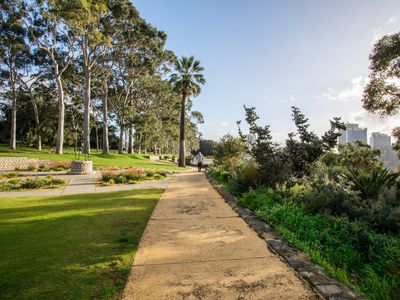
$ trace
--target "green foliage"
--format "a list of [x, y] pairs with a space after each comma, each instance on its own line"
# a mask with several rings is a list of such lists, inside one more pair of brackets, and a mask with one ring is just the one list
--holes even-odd
[[215, 141], [211, 140], [201, 140], [200, 143], [200, 149], [201, 153], [205, 156], [211, 156], [213, 155], [214, 147], [215, 147], [217, 143]]
[[276, 228], [282, 235], [297, 247], [309, 254], [317, 262], [324, 266], [326, 270], [342, 281], [355, 287], [372, 299], [395, 299], [399, 292], [400, 273], [398, 267], [400, 263], [400, 239], [376, 233], [361, 223], [356, 221], [352, 222], [345, 217], [335, 218], [325, 214], [310, 215], [293, 201], [298, 190], [297, 186], [294, 192], [281, 187], [279, 189], [265, 188], [252, 189], [239, 200], [240, 204], [253, 210], [261, 217]]
[[247, 191], [251, 187], [255, 187], [260, 184], [263, 180], [262, 179], [262, 175], [258, 169], [255, 163], [251, 161], [246, 161], [236, 168], [232, 174], [232, 181], [233, 183], [239, 191], [243, 192]]
[[240, 138], [235, 138], [230, 135], [226, 135], [214, 146], [214, 150], [213, 159], [215, 166], [220, 167], [226, 170], [233, 170], [239, 163], [243, 157], [245, 153], [245, 145]]
[[[363, 106], [367, 111], [385, 116], [395, 115], [400, 110], [400, 88], [397, 82], [400, 78], [400, 65], [398, 62], [400, 58], [400, 33], [390, 35], [386, 35], [376, 42], [370, 56], [370, 71], [371, 69], [370, 79], [364, 91], [362, 102], [363, 102]], [[393, 134], [396, 138], [394, 149], [398, 151], [400, 150], [400, 127], [393, 128]]]
[[271, 186], [285, 181], [290, 177], [291, 169], [290, 161], [288, 161], [286, 153], [280, 148], [278, 144], [273, 142], [269, 126], [262, 127], [257, 125], [256, 121], [259, 119], [254, 107], [247, 108], [245, 105], [244, 107], [246, 114], [246, 121], [249, 126], [249, 137], [242, 134], [239, 127], [239, 131], [242, 140], [248, 140], [249, 144], [248, 147], [248, 151], [255, 160], [263, 177], [263, 181], [266, 185]]
[[286, 150], [288, 158], [291, 162], [293, 171], [295, 176], [300, 177], [306, 174], [308, 174], [313, 163], [327, 150], [329, 150], [336, 146], [339, 134], [338, 129], [345, 129], [344, 123], [340, 121], [340, 118], [334, 118], [334, 121], [330, 121], [331, 127], [320, 139], [314, 132], [309, 131], [308, 126], [309, 128], [308, 120], [302, 112], [298, 108], [293, 106], [292, 111], [293, 120], [297, 129], [297, 133], [290, 133], [289, 138], [286, 142]]
[[146, 170], [134, 168], [124, 170], [120, 171], [107, 171], [102, 173], [101, 182], [104, 184], [108, 184], [110, 185], [115, 183], [118, 184], [134, 184], [139, 181], [155, 179], [153, 180], [160, 180], [165, 178], [169, 173], [164, 170]]
[[259, 169], [262, 174], [263, 183], [268, 186], [272, 186], [287, 181], [293, 177], [299, 178], [309, 173], [314, 162], [326, 151], [331, 149], [336, 145], [339, 134], [337, 129], [343, 129], [344, 125], [339, 118], [335, 118], [331, 122], [331, 128], [320, 138], [314, 133], [309, 130], [308, 120], [302, 112], [298, 108], [293, 106], [292, 111], [293, 120], [297, 129], [297, 133], [290, 133], [288, 139], [284, 148], [273, 142], [269, 126], [262, 127], [257, 125], [258, 116], [253, 106], [249, 108], [245, 107], [246, 121], [249, 126], [249, 136], [244, 135], [239, 126], [239, 134], [243, 141], [248, 141], [248, 151], [256, 161]]
[[393, 115], [397, 113], [400, 107], [400, 88], [394, 81], [400, 78], [400, 67], [398, 62], [400, 58], [400, 33], [390, 35], [386, 35], [376, 42], [370, 56], [370, 70], [371, 68], [370, 80], [365, 89], [363, 97], [363, 105], [366, 110], [370, 112], [376, 112], [382, 115]]
[[321, 161], [326, 165], [330, 167], [338, 166], [346, 168], [353, 168], [363, 170], [366, 172], [371, 172], [375, 170], [383, 168], [383, 163], [379, 159], [380, 154], [380, 150], [376, 149], [372, 149], [369, 145], [358, 142], [355, 146], [351, 144], [339, 145], [338, 149], [338, 153], [331, 152], [327, 152], [321, 157]]
[[51, 176], [47, 176], [46, 178], [33, 178], [17, 179], [13, 179], [8, 181], [0, 182], [0, 191], [6, 191], [26, 189], [37, 189], [42, 188], [46, 189], [55, 188], [65, 184], [65, 181], [61, 179], [55, 178]]
[[400, 175], [399, 173], [393, 173], [387, 169], [381, 169], [373, 170], [372, 173], [368, 173], [362, 170], [358, 169], [351, 168], [345, 176], [350, 181], [351, 181], [355, 190], [359, 191], [362, 199], [377, 199], [384, 189], [388, 188], [394, 185], [397, 179]]

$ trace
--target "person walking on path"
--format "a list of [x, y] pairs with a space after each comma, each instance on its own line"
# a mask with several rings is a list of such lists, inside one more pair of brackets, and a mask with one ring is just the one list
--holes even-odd
[[201, 172], [203, 162], [204, 158], [201, 152], [199, 151], [197, 155], [195, 156], [197, 163], [198, 167], [198, 171]]

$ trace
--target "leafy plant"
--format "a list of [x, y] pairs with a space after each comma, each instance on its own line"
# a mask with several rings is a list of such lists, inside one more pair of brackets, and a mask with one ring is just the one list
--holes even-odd
[[383, 169], [373, 170], [372, 173], [368, 173], [362, 170], [353, 168], [348, 170], [348, 173], [344, 175], [348, 180], [352, 182], [354, 189], [360, 192], [362, 199], [377, 199], [384, 189], [389, 187], [395, 184], [397, 179], [400, 175], [399, 173], [394, 173], [387, 169]]

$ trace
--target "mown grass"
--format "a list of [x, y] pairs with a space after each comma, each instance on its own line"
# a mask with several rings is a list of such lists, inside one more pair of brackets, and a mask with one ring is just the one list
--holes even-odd
[[140, 238], [162, 191], [161, 189], [140, 189], [142, 190], [62, 196], [10, 198], [0, 199], [0, 299], [116, 299], [120, 297], [126, 282]]
[[[127, 167], [150, 168], [172, 170], [184, 170], [184, 168], [180, 168], [174, 163], [166, 161], [151, 161], [143, 155], [139, 154], [124, 154], [110, 153], [108, 156], [101, 153], [96, 153], [93, 151], [89, 158], [89, 159], [93, 161], [93, 165], [98, 168], [105, 167]], [[14, 151], [9, 149], [8, 145], [0, 144], [0, 157], [12, 156], [13, 157], [25, 157], [38, 158], [43, 160], [58, 161], [64, 161], [69, 162], [75, 159], [75, 154], [73, 148], [64, 148], [64, 153], [61, 155], [53, 154], [48, 147], [44, 147], [42, 151], [37, 151], [36, 149], [25, 147], [19, 147]], [[80, 154], [80, 159], [84, 159], [84, 156]]]

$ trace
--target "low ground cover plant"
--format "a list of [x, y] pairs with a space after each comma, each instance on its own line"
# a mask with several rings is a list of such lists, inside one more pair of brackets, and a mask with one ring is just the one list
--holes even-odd
[[135, 168], [128, 169], [116, 171], [105, 171], [102, 173], [101, 182], [103, 184], [109, 185], [112, 184], [134, 184], [140, 181], [149, 180], [159, 180], [164, 178], [170, 173], [164, 170], [147, 170]]
[[38, 189], [42, 188], [46, 189], [57, 188], [65, 184], [65, 181], [61, 179], [52, 177], [53, 176], [48, 176], [44, 178], [27, 178], [23, 179], [17, 178], [6, 181], [0, 182], [0, 191], [12, 191], [21, 190]]

